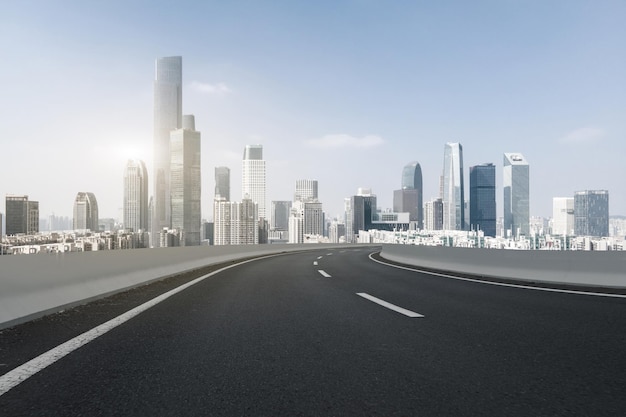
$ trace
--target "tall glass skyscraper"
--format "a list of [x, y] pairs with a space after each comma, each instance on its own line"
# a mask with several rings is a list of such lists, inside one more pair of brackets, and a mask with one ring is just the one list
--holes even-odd
[[215, 168], [215, 198], [222, 198], [226, 200], [226, 201], [230, 201], [230, 169], [224, 166], [220, 166]]
[[170, 131], [182, 128], [182, 56], [160, 58], [156, 60], [156, 77], [154, 83], [154, 172], [153, 181], [154, 185], [152, 230], [154, 246], [158, 246], [159, 239], [154, 239], [163, 227], [171, 228], [170, 173], [171, 156], [170, 151]]
[[605, 237], [609, 236], [609, 194], [607, 190], [587, 190], [575, 192], [574, 200], [575, 234], [578, 236], [584, 236]]
[[148, 208], [148, 178], [146, 164], [140, 160], [129, 160], [126, 167], [124, 175], [124, 190], [123, 213], [123, 220], [124, 228], [132, 230], [134, 232], [143, 231], [147, 231], [149, 222], [148, 217], [149, 213]]
[[96, 198], [94, 194], [90, 192], [79, 192], [75, 199], [73, 213], [73, 230], [82, 230], [87, 229], [93, 232], [99, 232], [99, 221], [98, 206]]
[[442, 179], [442, 196], [444, 217], [443, 222], [443, 228], [446, 230], [465, 230], [465, 206], [464, 187], [463, 164], [463, 151], [460, 143], [446, 143], [444, 150], [444, 167]]
[[181, 238], [181, 246], [196, 246], [200, 244], [201, 204], [201, 135], [195, 128], [193, 117], [186, 116], [185, 127], [171, 132], [171, 214], [172, 228], [183, 231], [184, 242]]
[[487, 163], [470, 167], [469, 173], [470, 177], [470, 221], [469, 228], [475, 230], [482, 230], [486, 236], [496, 237], [496, 219], [495, 172], [495, 166], [491, 163]]
[[408, 220], [417, 222], [419, 229], [423, 228], [424, 213], [423, 212], [423, 192], [422, 173], [420, 164], [416, 161], [408, 164], [403, 168], [401, 182], [401, 189], [394, 192], [393, 208], [395, 212], [408, 212], [410, 216]]
[[522, 235], [529, 236], [530, 232], [529, 197], [529, 165], [523, 155], [518, 153], [504, 153], [504, 160], [503, 184], [504, 198], [504, 227], [505, 233], [510, 230], [511, 236], [516, 237]]
[[246, 145], [244, 151], [242, 169], [242, 200], [248, 198], [258, 204], [258, 219], [267, 219], [266, 214], [266, 167], [263, 158], [263, 149], [262, 145]]

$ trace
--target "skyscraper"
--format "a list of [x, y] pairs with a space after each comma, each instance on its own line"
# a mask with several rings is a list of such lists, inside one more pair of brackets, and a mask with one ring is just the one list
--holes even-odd
[[172, 228], [184, 232], [184, 246], [195, 246], [200, 244], [201, 204], [201, 133], [195, 130], [195, 124], [193, 116], [186, 114], [184, 128], [171, 131], [171, 166], [170, 170], [171, 180], [171, 200]]
[[444, 165], [442, 185], [443, 219], [443, 228], [447, 230], [464, 230], [466, 227], [464, 223], [465, 215], [465, 208], [463, 164], [463, 150], [460, 143], [446, 143], [444, 150]]
[[246, 145], [244, 151], [242, 167], [242, 199], [249, 198], [258, 205], [258, 219], [267, 219], [266, 214], [266, 167], [263, 158], [263, 149], [262, 145]]
[[574, 231], [575, 218], [574, 213], [574, 197], [553, 197], [553, 217], [552, 234], [557, 235], [572, 235]]
[[609, 237], [609, 194], [607, 190], [586, 190], [576, 192], [574, 196], [575, 235], [580, 236]]
[[295, 190], [294, 197], [294, 201], [303, 201], [314, 200], [318, 199], [318, 180], [296, 180]]
[[271, 201], [271, 230], [276, 231], [287, 231], [288, 229], [290, 212], [292, 207], [292, 201]]
[[530, 232], [529, 197], [529, 165], [523, 155], [518, 153], [504, 153], [504, 160], [503, 182], [504, 200], [504, 228], [505, 232], [510, 231], [511, 235], [515, 237], [522, 235], [528, 236]]
[[366, 231], [371, 229], [377, 212], [377, 202], [376, 195], [372, 194], [370, 189], [359, 188], [357, 194], [346, 200], [346, 243], [355, 243], [360, 230]]
[[421, 166], [415, 161], [408, 164], [403, 168], [401, 182], [401, 190], [394, 190], [393, 209], [396, 212], [408, 212], [410, 222], [417, 222], [417, 227], [421, 229], [423, 226], [424, 213], [423, 212], [423, 190]]
[[[154, 190], [152, 229], [153, 235], [158, 234], [161, 229], [171, 227], [170, 178], [171, 157], [170, 152], [170, 131], [182, 128], [182, 56], [160, 58], [156, 60], [156, 77], [154, 83], [154, 174], [153, 178]], [[158, 239], [152, 241], [157, 244]]]
[[98, 204], [95, 195], [90, 192], [78, 192], [74, 202], [73, 215], [73, 230], [89, 230], [93, 232], [99, 232]]
[[149, 216], [148, 205], [148, 178], [146, 166], [144, 162], [140, 160], [129, 160], [127, 164], [124, 177], [123, 223], [125, 228], [134, 232], [143, 231], [148, 231]]
[[496, 199], [495, 192], [496, 188], [495, 183], [495, 166], [491, 163], [484, 164], [470, 167], [470, 188], [469, 227], [473, 230], [482, 230], [485, 236], [496, 237]]
[[424, 229], [429, 230], [443, 230], [443, 203], [441, 198], [433, 199], [429, 201], [424, 204]]
[[12, 195], [7, 195], [5, 202], [5, 212], [6, 218], [5, 222], [6, 230], [6, 235], [26, 234], [31, 235], [39, 232], [39, 201], [30, 201], [27, 195], [20, 196]]
[[215, 168], [215, 198], [219, 197], [223, 198], [227, 201], [230, 201], [230, 169], [224, 166], [220, 166]]

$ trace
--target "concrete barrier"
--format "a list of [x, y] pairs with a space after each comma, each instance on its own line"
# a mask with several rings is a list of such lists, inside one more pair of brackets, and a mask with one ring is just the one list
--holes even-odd
[[591, 287], [626, 288], [626, 251], [534, 251], [463, 248], [384, 244], [381, 255], [385, 259], [409, 265], [448, 272], [525, 281]]
[[322, 244], [296, 245], [281, 244], [276, 245], [212, 246], [86, 252], [70, 252], [52, 255], [48, 254], [0, 256], [0, 329], [17, 324], [99, 298], [190, 270], [247, 257], [305, 250], [326, 249], [350, 246]]

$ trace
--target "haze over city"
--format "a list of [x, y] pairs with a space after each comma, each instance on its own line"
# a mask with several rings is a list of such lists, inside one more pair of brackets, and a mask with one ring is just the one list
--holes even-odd
[[97, 196], [101, 217], [121, 217], [124, 168], [129, 157], [146, 160], [151, 183], [153, 168], [153, 90], [155, 58], [166, 56], [183, 56], [183, 113], [195, 115], [196, 129], [202, 133], [202, 213], [211, 219], [215, 166], [230, 166], [233, 200], [241, 199], [241, 158], [246, 144], [262, 144], [267, 165], [267, 201], [292, 199], [295, 179], [318, 179], [320, 199], [330, 218], [343, 213], [343, 200], [364, 186], [377, 195], [379, 208], [392, 207], [393, 190], [399, 188], [402, 166], [413, 160], [422, 165], [425, 201], [438, 195], [445, 142], [462, 142], [465, 168], [485, 162], [497, 164], [498, 210], [501, 214], [502, 159], [505, 152], [522, 152], [530, 164], [530, 214], [550, 217], [553, 197], [570, 196], [583, 189], [607, 189], [610, 193], [610, 215], [626, 214], [626, 192], [623, 182], [623, 157], [626, 153], [626, 35], [624, 2], [506, 2], [388, 3], [372, 1], [321, 2], [297, 4], [287, 2], [130, 3], [113, 1], [102, 3], [26, 1], [3, 4], [0, 16], [0, 46], [5, 64], [0, 79], [1, 142], [3, 158], [0, 194], [26, 194], [40, 202], [41, 218], [51, 214], [70, 216], [77, 191], [90, 191]]

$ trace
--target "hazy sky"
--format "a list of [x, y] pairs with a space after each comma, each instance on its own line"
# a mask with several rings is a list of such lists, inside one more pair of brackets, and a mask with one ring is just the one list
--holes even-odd
[[551, 216], [552, 198], [585, 189], [609, 189], [611, 215], [626, 213], [626, 1], [613, 1], [375, 1], [127, 1], [6, 1], [0, 2], [0, 126], [1, 164], [0, 194], [27, 194], [39, 203], [42, 218], [52, 213], [71, 216], [74, 198], [79, 191], [95, 192], [102, 217], [121, 217], [124, 167], [129, 156], [145, 159], [152, 181], [152, 143], [154, 62], [157, 57], [179, 55], [183, 57], [183, 112], [196, 115], [196, 128], [202, 132], [203, 218], [212, 218], [215, 166], [224, 165], [231, 168], [231, 200], [241, 199], [241, 160], [245, 144], [262, 144], [267, 165], [268, 200], [291, 200], [296, 179], [317, 179], [324, 208], [331, 217], [343, 212], [343, 198], [355, 194], [358, 187], [372, 188], [382, 208], [391, 208], [393, 191], [400, 187], [402, 166], [417, 159], [423, 168], [424, 200], [437, 196], [445, 142], [460, 142], [464, 149], [466, 193], [469, 197], [468, 169], [473, 165], [491, 161], [497, 165], [498, 209], [502, 213], [501, 180], [503, 152], [522, 152], [531, 165], [531, 215]]

